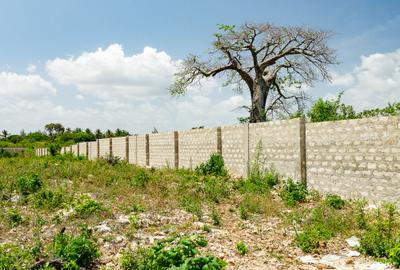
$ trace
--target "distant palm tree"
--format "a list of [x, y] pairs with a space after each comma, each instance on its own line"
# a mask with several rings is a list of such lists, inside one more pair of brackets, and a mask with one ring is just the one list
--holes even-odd
[[2, 130], [1, 133], [3, 139], [6, 139], [7, 138], [9, 134], [6, 130]]

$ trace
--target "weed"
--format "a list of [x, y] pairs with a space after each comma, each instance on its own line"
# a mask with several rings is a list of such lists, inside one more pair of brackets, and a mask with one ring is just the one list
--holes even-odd
[[211, 230], [208, 225], [204, 224], [202, 227], [202, 230], [206, 232], [211, 232]]
[[195, 170], [198, 173], [202, 175], [226, 176], [227, 176], [228, 173], [224, 165], [224, 161], [222, 155], [217, 153], [215, 153], [210, 156], [209, 160], [199, 165]]
[[67, 201], [66, 197], [62, 191], [53, 191], [45, 189], [43, 189], [32, 195], [30, 199], [32, 203], [33, 207], [37, 208], [46, 209], [54, 209], [63, 207], [63, 203]]
[[398, 268], [400, 268], [400, 243], [399, 241], [389, 252], [389, 258], [390, 262], [391, 262]]
[[121, 162], [121, 158], [117, 156], [114, 156], [110, 154], [106, 156], [100, 158], [99, 162], [103, 162], [112, 166], [114, 166], [120, 163]]
[[100, 256], [99, 248], [97, 247], [96, 243], [92, 237], [92, 231], [85, 225], [81, 225], [81, 233], [77, 236], [72, 236], [62, 232], [56, 235], [53, 242], [52, 249], [53, 254], [57, 257], [65, 260], [67, 264], [63, 269], [79, 269], [79, 267], [87, 267], [96, 259]]
[[14, 244], [0, 244], [0, 269], [9, 270], [18, 270], [29, 269], [29, 268], [34, 260], [34, 255], [27, 249], [23, 249], [19, 247]]
[[357, 224], [359, 229], [363, 229], [361, 230], [367, 229], [367, 223], [365, 209], [364, 211], [366, 204], [367, 206], [367, 201], [365, 200], [357, 200], [355, 203], [355, 216]]
[[197, 247], [203, 247], [207, 245], [207, 243], [203, 238], [196, 236], [185, 236], [178, 238], [172, 237], [158, 242], [150, 248], [146, 249], [141, 248], [135, 252], [129, 251], [124, 253], [121, 259], [121, 267], [126, 270], [135, 269], [143, 270], [148, 269], [157, 269], [161, 270], [168, 269], [209, 269], [218, 270], [223, 269], [226, 264], [225, 262], [213, 256], [202, 257]]
[[140, 169], [134, 176], [131, 181], [131, 185], [134, 187], [137, 187], [144, 188], [150, 180], [150, 176], [148, 172], [144, 169]]
[[329, 206], [334, 208], [335, 209], [341, 209], [345, 206], [345, 202], [340, 196], [333, 194], [328, 194], [325, 199], [325, 203]]
[[236, 244], [236, 249], [240, 255], [244, 256], [245, 255], [248, 253], [248, 247], [241, 241]]
[[145, 211], [145, 208], [140, 204], [136, 203], [132, 205], [131, 210], [132, 211], [136, 213], [143, 212]]
[[294, 182], [290, 177], [287, 182], [282, 189], [280, 193], [281, 198], [282, 198], [286, 205], [291, 207], [296, 205], [296, 204], [300, 202], [304, 202], [308, 193], [306, 187], [303, 183], [299, 182]]
[[103, 205], [90, 197], [86, 195], [83, 195], [76, 199], [72, 203], [75, 209], [75, 215], [80, 218], [86, 218], [92, 215], [93, 214], [101, 212], [107, 210], [102, 206]]
[[230, 190], [226, 180], [224, 179], [219, 178], [215, 177], [205, 177], [202, 184], [202, 190], [204, 194], [207, 199], [213, 202], [218, 203], [220, 202], [222, 198], [228, 198], [230, 194]]
[[187, 211], [195, 215], [199, 220], [201, 219], [203, 215], [202, 204], [201, 198], [200, 198], [194, 194], [184, 194], [180, 199], [180, 203], [183, 208]]
[[221, 218], [219, 213], [217, 209], [214, 206], [211, 211], [211, 217], [213, 221], [213, 225], [217, 226], [221, 226], [222, 224]]
[[261, 214], [266, 213], [270, 204], [270, 199], [269, 194], [260, 195], [250, 194], [245, 194], [243, 198], [240, 203], [239, 207], [240, 217], [245, 220], [249, 219], [252, 214]]
[[8, 220], [11, 227], [15, 227], [22, 223], [22, 217], [18, 211], [18, 210], [14, 208], [10, 208], [12, 209], [9, 209], [7, 214], [8, 216]]
[[39, 178], [38, 174], [30, 174], [32, 175], [24, 176], [20, 177], [17, 182], [17, 189], [21, 194], [25, 196], [38, 191], [43, 185], [43, 181]]

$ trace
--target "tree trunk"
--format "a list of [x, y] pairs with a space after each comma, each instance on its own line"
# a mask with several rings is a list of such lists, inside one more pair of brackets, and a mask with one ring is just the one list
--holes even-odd
[[266, 116], [265, 107], [268, 94], [269, 86], [264, 82], [260, 82], [262, 83], [255, 83], [253, 89], [252, 98], [251, 96], [252, 101], [250, 113], [250, 117], [249, 122], [252, 123], [265, 122], [266, 120]]

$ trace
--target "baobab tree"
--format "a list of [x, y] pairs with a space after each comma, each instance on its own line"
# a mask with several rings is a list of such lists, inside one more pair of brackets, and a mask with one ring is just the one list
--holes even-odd
[[247, 87], [251, 98], [251, 105], [248, 109], [250, 114], [249, 119], [251, 123], [266, 121], [268, 117], [276, 113], [292, 114], [293, 110], [300, 111], [304, 106], [304, 102], [307, 98], [305, 94], [300, 88], [303, 84], [312, 86], [317, 79], [330, 80], [328, 66], [336, 63], [335, 51], [328, 47], [327, 41], [331, 35], [331, 32], [317, 30], [306, 27], [295, 27], [277, 26], [267, 23], [262, 24], [245, 24], [238, 28], [234, 26], [224, 25], [219, 26], [219, 33], [215, 34], [212, 50], [208, 54], [209, 58], [204, 58], [194, 55], [190, 55], [182, 61], [173, 83], [170, 88], [170, 94], [175, 95], [181, 95], [185, 93], [190, 85], [197, 83], [203, 78], [207, 77], [222, 76], [225, 80], [226, 85], [233, 84], [236, 90], [241, 92]]

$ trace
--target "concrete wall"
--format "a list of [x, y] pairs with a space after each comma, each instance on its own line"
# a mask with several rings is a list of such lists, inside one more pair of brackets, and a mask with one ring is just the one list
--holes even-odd
[[[230, 174], [234, 176], [247, 176], [248, 168], [259, 154], [258, 160], [267, 167], [273, 168], [282, 175], [307, 182], [309, 188], [325, 193], [334, 193], [347, 197], [365, 197], [371, 200], [387, 200], [394, 201], [400, 199], [400, 117], [377, 117], [363, 119], [317, 123], [304, 123], [304, 120], [298, 119], [229, 126], [218, 128], [192, 130], [133, 136], [128, 136], [129, 154], [129, 162], [141, 166], [161, 167], [165, 166], [185, 168], [194, 168], [208, 159], [211, 154], [217, 152], [222, 154]], [[108, 156], [110, 148], [109, 139], [102, 139], [97, 142], [89, 142], [89, 160], [97, 159], [98, 144], [100, 149], [100, 156]], [[112, 154], [124, 158], [126, 154], [126, 137], [112, 138]], [[64, 152], [77, 153], [77, 145], [64, 148]], [[36, 149], [36, 154], [40, 156], [47, 155], [47, 148]], [[80, 143], [80, 155], [84, 151]]]
[[88, 142], [88, 148], [89, 152], [88, 159], [91, 160], [95, 160], [97, 157], [97, 141], [91, 141], [93, 142]]
[[255, 160], [258, 152], [259, 152], [259, 159], [266, 167], [274, 169], [282, 175], [286, 177], [291, 177], [296, 180], [300, 178], [300, 119], [291, 119], [293, 120], [277, 121], [253, 124], [249, 124], [249, 147], [250, 163]]
[[153, 167], [162, 167], [166, 166], [170, 167], [174, 167], [175, 162], [174, 133], [172, 132], [164, 132], [166, 133], [149, 134], [149, 165]]
[[122, 160], [126, 160], [126, 137], [115, 137], [117, 138], [112, 138], [112, 152], [113, 156], [119, 157]]
[[179, 167], [186, 168], [193, 168], [193, 169], [203, 162], [207, 160], [211, 154], [217, 152], [217, 131], [216, 127], [211, 129], [196, 129], [185, 131], [179, 132]]
[[87, 142], [82, 142], [78, 144], [79, 146], [79, 155], [82, 156], [87, 157]]
[[76, 144], [71, 146], [71, 151], [74, 155], [78, 155], [78, 145]]
[[400, 117], [378, 117], [364, 119], [317, 123], [306, 123], [306, 142], [308, 183], [309, 187], [327, 193], [335, 193], [347, 197], [366, 197], [372, 200], [393, 200], [400, 199]]
[[107, 157], [110, 153], [110, 140], [109, 138], [105, 138], [103, 139], [99, 139], [99, 157]]

